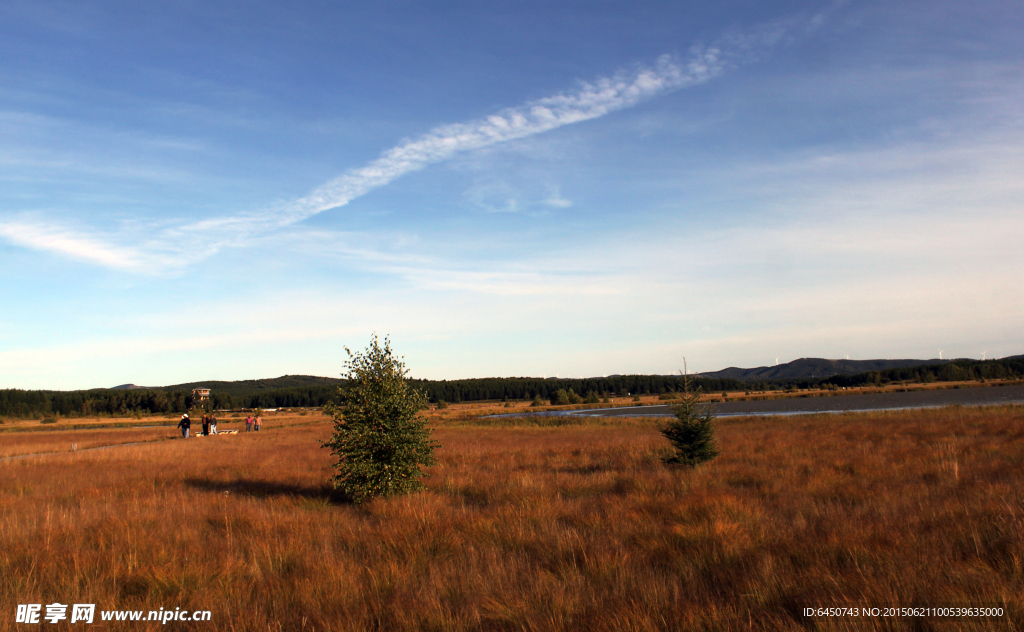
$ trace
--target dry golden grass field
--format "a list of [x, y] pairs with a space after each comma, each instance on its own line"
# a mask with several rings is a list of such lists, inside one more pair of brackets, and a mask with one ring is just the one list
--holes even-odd
[[[181, 439], [180, 431], [176, 429], [180, 414], [147, 416], [140, 419], [99, 418], [93, 417], [63, 419], [58, 423], [43, 425], [37, 420], [12, 420], [0, 427], [0, 458], [54, 452], [69, 452], [116, 445]], [[319, 413], [270, 413], [263, 416], [265, 430], [278, 429], [323, 422], [327, 418]], [[245, 431], [244, 414], [223, 414], [218, 417], [220, 431]], [[197, 414], [192, 426], [192, 435], [196, 434], [200, 428], [199, 418], [203, 415]], [[208, 440], [204, 437], [198, 440]]]
[[[697, 470], [666, 468], [660, 461], [667, 448], [655, 420], [563, 418], [558, 426], [467, 417], [433, 421], [441, 448], [424, 493], [352, 506], [332, 499], [330, 454], [317, 445], [331, 431], [327, 421], [299, 417], [252, 434], [180, 440], [172, 427], [0, 433], [4, 453], [60, 452], [0, 462], [0, 629], [33, 629], [14, 620], [18, 603], [95, 603], [98, 610], [210, 610], [212, 621], [168, 624], [168, 629], [225, 630], [1011, 630], [1024, 628], [1021, 603], [1024, 586], [1024, 407], [999, 407], [720, 420], [717, 428], [722, 456]], [[804, 608], [921, 606], [1001, 606], [1006, 614], [999, 618], [805, 617]], [[161, 629], [162, 624], [99, 622], [42, 624], [46, 629]], [[141, 439], [152, 443], [90, 451], [81, 448]], [[65, 452], [73, 440], [80, 451]]]

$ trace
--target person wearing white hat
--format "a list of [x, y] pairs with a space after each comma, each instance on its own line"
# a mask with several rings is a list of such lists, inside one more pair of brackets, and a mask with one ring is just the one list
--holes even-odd
[[191, 422], [187, 413], [184, 413], [177, 427], [181, 428], [183, 438], [189, 438]]

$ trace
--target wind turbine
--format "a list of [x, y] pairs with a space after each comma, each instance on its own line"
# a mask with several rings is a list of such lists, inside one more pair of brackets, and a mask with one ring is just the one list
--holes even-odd
[[939, 358], [940, 360], [943, 359], [942, 356], [943, 350], [939, 350]]
[[982, 351], [981, 353], [982, 357], [982, 361], [985, 361], [986, 357], [985, 357], [987, 352], [986, 351]]

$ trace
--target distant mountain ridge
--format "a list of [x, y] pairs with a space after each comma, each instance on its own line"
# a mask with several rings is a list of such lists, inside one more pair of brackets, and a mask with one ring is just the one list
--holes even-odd
[[[131, 412], [158, 413], [184, 413], [193, 403], [190, 389], [197, 387], [211, 388], [210, 403], [214, 408], [308, 408], [324, 406], [337, 396], [340, 379], [312, 376], [283, 376], [266, 380], [246, 380], [238, 382], [206, 381], [148, 389], [129, 383], [116, 388], [67, 391], [0, 389], [0, 417], [23, 419], [58, 414], [65, 417], [100, 414], [121, 415]], [[693, 376], [696, 384], [706, 392], [750, 391], [752, 387], [776, 388], [792, 386], [802, 388], [827, 384], [833, 387], [854, 387], [889, 383], [987, 381], [1004, 385], [1005, 380], [1024, 380], [1024, 356], [1017, 355], [997, 359], [889, 360], [852, 361], [805, 358], [779, 366], [748, 369], [732, 368]], [[620, 376], [552, 380], [538, 377], [480, 378], [457, 380], [411, 380], [412, 386], [423, 391], [431, 402], [496, 401], [562, 399], [557, 391], [572, 391], [590, 401], [601, 399], [607, 394], [626, 395], [660, 394], [677, 392], [686, 386], [683, 375], [624, 375]]]
[[[952, 359], [836, 360], [817, 358], [802, 358], [784, 364], [751, 368], [731, 367], [717, 371], [698, 373], [695, 377], [732, 380], [743, 382], [825, 379], [839, 375], [854, 375], [875, 371], [950, 363]], [[244, 397], [288, 389], [308, 389], [316, 387], [335, 387], [344, 383], [343, 379], [306, 375], [287, 375], [275, 378], [234, 381], [211, 380], [156, 387], [148, 387], [125, 383], [108, 390], [156, 390], [168, 392], [182, 391], [188, 392], [195, 388], [210, 388], [213, 392], [236, 397]], [[553, 378], [492, 378], [457, 380], [416, 380], [424, 389], [430, 384], [450, 384], [467, 383], [482, 384], [486, 382], [514, 380], [538, 380], [544, 382], [555, 382], [596, 384], [598, 380], [621, 379], [644, 376], [609, 375], [603, 378], [590, 378], [577, 380]], [[1000, 360], [1013, 360], [1024, 359], [1024, 355], [1007, 356]], [[646, 377], [680, 377], [674, 375]], [[606, 390], [614, 388], [601, 386]]]
[[944, 359], [918, 360], [914, 359], [880, 360], [834, 360], [819, 358], [801, 358], [784, 364], [751, 368], [730, 367], [719, 371], [699, 373], [700, 377], [735, 379], [745, 381], [826, 378], [841, 375], [853, 375], [870, 371], [880, 371], [895, 368], [904, 368], [945, 363], [951, 361]]
[[299, 375], [286, 375], [277, 378], [231, 381], [210, 380], [156, 387], [146, 387], [128, 384], [113, 387], [109, 390], [157, 390], [170, 392], [179, 391], [187, 392], [197, 388], [208, 388], [217, 392], [228, 394], [234, 396], [244, 396], [263, 391], [316, 386], [328, 386], [337, 385], [344, 381], [339, 378]]

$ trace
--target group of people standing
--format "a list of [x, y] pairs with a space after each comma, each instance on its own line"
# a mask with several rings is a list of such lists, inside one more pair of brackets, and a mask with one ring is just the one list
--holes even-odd
[[249, 416], [245, 418], [246, 430], [247, 432], [256, 431], [260, 431], [262, 424], [261, 416], [257, 415], [255, 416]]
[[[214, 415], [204, 414], [201, 421], [202, 427], [201, 435], [206, 436], [218, 434], [217, 427], [217, 420]], [[246, 427], [246, 432], [259, 431], [262, 426], [262, 418], [258, 415], [251, 415], [246, 417], [245, 421]], [[190, 438], [191, 421], [188, 414], [184, 413], [177, 427], [181, 429], [183, 438]]]
[[215, 416], [204, 414], [202, 420], [202, 433], [205, 437], [211, 434], [216, 435], [217, 433], [217, 421]]

